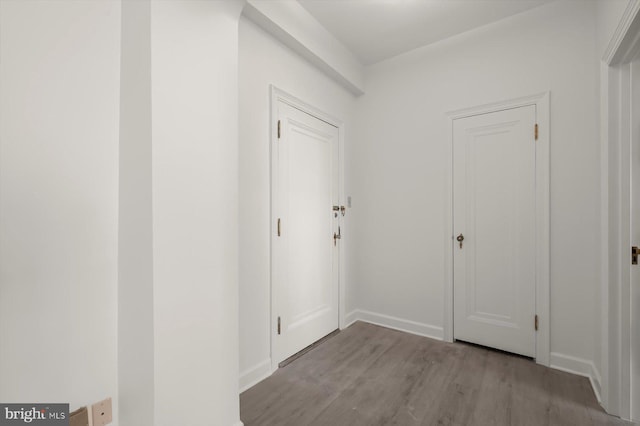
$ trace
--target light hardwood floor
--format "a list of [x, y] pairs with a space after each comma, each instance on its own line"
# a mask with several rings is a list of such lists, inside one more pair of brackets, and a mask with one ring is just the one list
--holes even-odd
[[270, 377], [240, 395], [241, 418], [245, 426], [290, 425], [294, 426], [317, 425], [337, 426], [342, 425], [533, 425], [624, 425], [629, 424], [606, 414], [598, 405], [588, 379], [537, 365], [529, 359], [463, 343], [450, 344], [365, 323], [357, 322], [276, 372]]

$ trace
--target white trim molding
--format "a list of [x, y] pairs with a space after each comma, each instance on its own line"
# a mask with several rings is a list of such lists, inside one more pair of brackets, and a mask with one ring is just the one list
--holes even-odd
[[348, 324], [350, 325], [357, 321], [361, 321], [408, 333], [438, 340], [443, 341], [443, 328], [438, 326], [431, 325], [410, 320], [386, 315], [363, 310], [353, 310], [347, 317], [349, 320]]
[[629, 0], [628, 4], [604, 53], [602, 60], [608, 65], [612, 65], [627, 62], [631, 59], [629, 56], [634, 47], [637, 45], [637, 39], [628, 40], [627, 34], [637, 33], [637, 30], [631, 33], [629, 31], [634, 23], [635, 18], [640, 10], [640, 0]]
[[345, 325], [341, 326], [341, 330], [347, 328], [359, 320], [358, 315], [359, 310], [354, 310], [347, 314], [345, 318]]
[[550, 367], [559, 370], [588, 378], [593, 389], [595, 395], [599, 403], [602, 401], [601, 396], [601, 379], [600, 374], [592, 361], [558, 353], [552, 352], [550, 355]]
[[239, 380], [239, 393], [241, 393], [248, 389], [252, 387], [263, 380], [269, 377], [273, 372], [271, 368], [271, 357], [259, 363], [252, 367], [240, 373]]
[[453, 328], [454, 321], [453, 300], [453, 187], [453, 124], [454, 120], [477, 115], [526, 106], [536, 106], [536, 118], [539, 130], [536, 146], [536, 293], [536, 311], [539, 321], [539, 326], [536, 335], [535, 359], [538, 364], [549, 366], [550, 340], [550, 288], [549, 268], [550, 258], [550, 210], [549, 206], [550, 188], [549, 184], [550, 166], [549, 154], [550, 150], [550, 92], [543, 93], [451, 111], [446, 114], [449, 120], [449, 136], [446, 142], [448, 155], [446, 163], [445, 180], [446, 189], [445, 216], [446, 225], [444, 234], [445, 262], [445, 272], [444, 328], [443, 335], [444, 340], [450, 342], [454, 341]]
[[344, 46], [338, 39], [325, 28], [303, 7], [298, 2], [290, 1], [273, 1], [247, 0], [243, 11], [243, 15], [297, 53], [321, 71], [351, 92], [356, 96], [364, 94], [364, 67], [349, 49]]

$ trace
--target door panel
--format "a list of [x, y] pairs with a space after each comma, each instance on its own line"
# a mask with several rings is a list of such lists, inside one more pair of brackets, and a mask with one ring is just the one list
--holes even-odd
[[317, 134], [311, 130], [307, 130], [298, 123], [290, 121], [289, 138], [289, 166], [290, 171], [288, 188], [289, 198], [288, 230], [287, 235], [290, 253], [289, 258], [289, 274], [288, 281], [296, 284], [289, 287], [291, 306], [291, 321], [288, 327], [294, 327], [306, 321], [310, 315], [330, 309], [330, 287], [323, 285], [332, 281], [332, 248], [329, 242], [333, 227], [330, 219], [332, 200], [331, 175], [331, 139], [323, 134]]
[[533, 131], [535, 123], [535, 105], [454, 120], [454, 236], [463, 235], [462, 249], [458, 241], [454, 239], [454, 338], [533, 357], [535, 353], [534, 319], [535, 311], [535, 144]]
[[338, 129], [281, 101], [278, 105], [278, 115], [280, 122], [280, 137], [273, 148], [277, 150], [274, 168], [274, 212], [280, 220], [280, 236], [274, 235], [274, 263], [273, 302], [275, 322], [280, 318], [280, 334], [275, 333], [273, 350], [275, 362], [280, 362], [338, 328], [338, 242], [334, 243], [333, 234], [338, 232], [339, 216], [334, 214], [332, 207], [339, 204], [338, 159]]

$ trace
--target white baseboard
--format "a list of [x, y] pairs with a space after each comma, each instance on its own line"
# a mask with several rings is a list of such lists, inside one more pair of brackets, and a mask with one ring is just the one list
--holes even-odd
[[438, 340], [443, 340], [444, 336], [444, 328], [395, 317], [362, 310], [354, 310], [346, 316], [346, 324], [350, 325], [357, 321], [361, 321], [397, 330], [430, 338]]
[[241, 393], [246, 390], [268, 377], [272, 374], [271, 367], [271, 360], [270, 358], [261, 362], [247, 370], [241, 373], [239, 379], [239, 392]]
[[592, 361], [553, 352], [550, 355], [550, 367], [559, 370], [578, 375], [583, 376], [588, 378], [590, 382], [598, 402], [601, 403], [601, 377], [599, 372]]
[[344, 323], [346, 324], [344, 328], [346, 328], [350, 326], [357, 321], [358, 321], [358, 310], [355, 310], [346, 315]]
[[239, 420], [239, 421], [234, 424], [234, 426], [244, 426], [244, 423], [243, 422]]
[[602, 391], [602, 387], [601, 383], [602, 383], [600, 374], [598, 370], [592, 362], [591, 364], [592, 370], [591, 374], [589, 378], [596, 397], [598, 402], [598, 403], [602, 405], [602, 396], [601, 398]]

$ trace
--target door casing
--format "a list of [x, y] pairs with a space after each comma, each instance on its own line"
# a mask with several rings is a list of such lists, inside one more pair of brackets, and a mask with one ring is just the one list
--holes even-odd
[[538, 138], [536, 142], [536, 162], [535, 171], [536, 193], [536, 238], [536, 281], [536, 312], [539, 326], [536, 334], [535, 359], [538, 364], [548, 366], [550, 357], [549, 272], [550, 240], [549, 236], [550, 222], [549, 197], [549, 134], [550, 92], [544, 93], [447, 112], [449, 136], [447, 140], [448, 159], [445, 170], [447, 199], [445, 203], [445, 213], [446, 223], [444, 235], [445, 264], [444, 341], [453, 342], [454, 311], [453, 306], [453, 257], [454, 243], [453, 214], [453, 120], [514, 108], [532, 105], [536, 107], [536, 116], [538, 127]]
[[601, 274], [601, 384], [602, 404], [607, 412], [630, 420], [632, 403], [631, 363], [633, 355], [631, 351], [631, 307], [630, 302], [632, 280], [631, 275], [631, 180], [632, 172], [629, 157], [631, 150], [632, 101], [631, 96], [632, 85], [631, 62], [640, 56], [640, 0], [631, 0], [628, 4], [602, 58], [601, 67], [601, 188], [601, 230], [600, 237], [602, 253]]
[[[270, 137], [270, 198], [271, 202], [270, 227], [270, 320], [270, 346], [271, 368], [272, 373], [278, 369], [278, 363], [274, 355], [274, 343], [277, 336], [277, 313], [274, 309], [274, 281], [273, 272], [274, 268], [273, 247], [273, 239], [276, 234], [275, 229], [277, 217], [276, 207], [274, 203], [273, 190], [274, 175], [276, 171], [273, 166], [277, 161], [277, 151], [274, 147], [278, 140], [278, 103], [283, 102], [333, 126], [338, 129], [339, 137], [339, 162], [338, 166], [339, 180], [339, 197], [340, 205], [345, 205], [344, 184], [344, 140], [345, 126], [343, 121], [334, 117], [271, 84], [270, 89], [271, 100], [270, 113], [271, 132]], [[344, 265], [345, 254], [348, 243], [344, 237], [348, 232], [343, 215], [339, 215], [342, 234], [339, 253], [339, 273], [338, 286], [339, 290], [338, 303], [338, 322], [340, 330], [345, 327], [345, 311], [346, 277]]]

